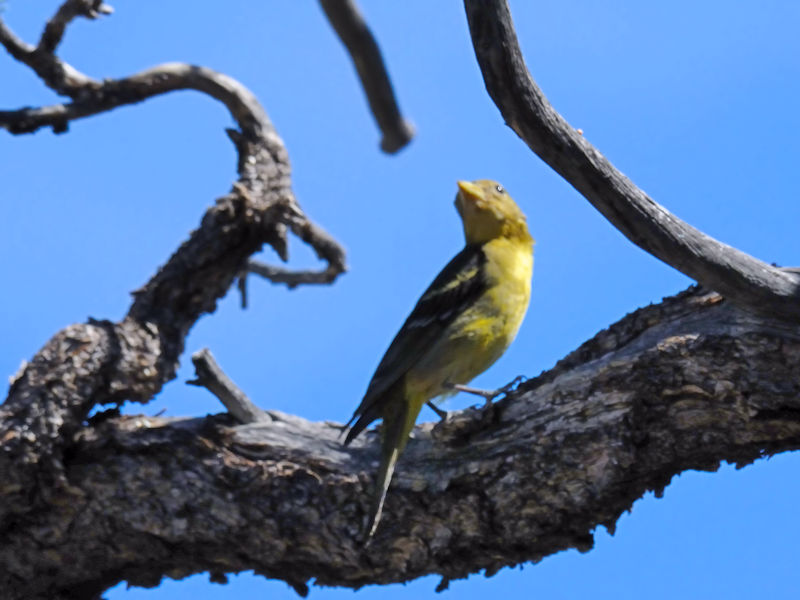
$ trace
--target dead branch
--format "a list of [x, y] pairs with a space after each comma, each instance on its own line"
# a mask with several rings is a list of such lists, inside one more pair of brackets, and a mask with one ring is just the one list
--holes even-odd
[[383, 135], [380, 146], [385, 153], [396, 153], [410, 142], [414, 135], [414, 127], [410, 122], [402, 117], [380, 49], [354, 0], [320, 0], [321, 5], [330, 23], [349, 53], [360, 80], [368, 101], [370, 109]]

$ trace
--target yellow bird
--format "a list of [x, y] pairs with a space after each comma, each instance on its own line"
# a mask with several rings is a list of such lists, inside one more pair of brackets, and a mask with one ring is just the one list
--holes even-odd
[[472, 182], [459, 181], [455, 204], [463, 223], [466, 245], [445, 267], [424, 293], [389, 347], [372, 377], [365, 394], [348, 425], [354, 423], [345, 440], [347, 445], [373, 421], [383, 418], [382, 455], [366, 539], [371, 539], [379, 523], [385, 498], [398, 457], [404, 448], [423, 405], [436, 397], [455, 394], [457, 386], [464, 385], [491, 366], [505, 351], [516, 336], [529, 303], [533, 263], [533, 240], [528, 230], [525, 215], [500, 184], [486, 179]]

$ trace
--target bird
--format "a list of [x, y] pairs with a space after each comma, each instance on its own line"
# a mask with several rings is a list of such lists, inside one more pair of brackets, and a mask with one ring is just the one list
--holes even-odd
[[383, 419], [380, 463], [365, 538], [367, 543], [373, 537], [380, 521], [386, 496], [398, 458], [405, 447], [423, 405], [438, 397], [450, 396], [493, 364], [507, 349], [517, 334], [529, 304], [533, 266], [533, 239], [530, 235], [524, 213], [500, 184], [492, 180], [457, 181], [455, 205], [463, 226], [466, 245], [442, 270], [422, 295], [385, 353], [371, 379], [361, 402], [347, 424], [350, 428], [344, 442], [347, 446], [376, 419]]

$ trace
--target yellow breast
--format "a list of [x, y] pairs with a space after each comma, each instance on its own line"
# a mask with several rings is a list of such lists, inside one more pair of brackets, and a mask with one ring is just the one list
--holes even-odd
[[501, 238], [485, 244], [483, 248], [486, 258], [484, 267], [488, 288], [476, 302], [449, 325], [441, 340], [432, 347], [408, 375], [407, 383], [410, 392], [430, 398], [447, 393], [446, 383], [465, 384], [490, 367], [505, 351], [516, 336], [527, 309], [530, 297], [533, 262], [532, 241], [509, 240]]

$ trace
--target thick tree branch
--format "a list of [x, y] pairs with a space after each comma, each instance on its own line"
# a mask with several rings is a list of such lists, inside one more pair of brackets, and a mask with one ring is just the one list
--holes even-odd
[[93, 406], [128, 401], [148, 402], [174, 374], [186, 335], [200, 316], [213, 310], [250, 259], [267, 242], [286, 260], [286, 232], [291, 229], [312, 246], [337, 274], [344, 270], [344, 251], [302, 212], [291, 190], [290, 169], [287, 151], [257, 99], [237, 81], [206, 68], [181, 64], [165, 64], [126, 78], [98, 82], [81, 75], [64, 80], [58, 73], [78, 73], [46, 50], [56, 46], [64, 28], [75, 15], [88, 16], [89, 5], [100, 11], [98, 3], [67, 0], [46, 29], [40, 47], [32, 51], [0, 21], [0, 41], [20, 60], [35, 70], [48, 85], [57, 89], [66, 85], [75, 102], [53, 109], [34, 109], [0, 113], [0, 124], [16, 134], [50, 124], [57, 130], [66, 128], [67, 121], [140, 101], [175, 90], [195, 89], [217, 99], [227, 107], [239, 128], [228, 131], [238, 150], [238, 178], [231, 191], [206, 212], [200, 225], [147, 284], [137, 291], [127, 316], [121, 322], [93, 321], [83, 325], [73, 325], [55, 335], [15, 379], [0, 414], [0, 530], [11, 525], [10, 516], [31, 511], [74, 489], [63, 475], [63, 457]]
[[388, 497], [385, 517], [368, 551], [360, 545], [360, 531], [371, 500], [371, 483], [379, 453], [378, 435], [368, 435], [347, 449], [341, 444], [339, 427], [272, 412], [267, 422], [238, 427], [228, 415], [202, 419], [114, 418], [84, 429], [66, 461], [69, 503], [39, 507], [13, 528], [5, 530], [0, 548], [0, 589], [15, 591], [8, 598], [66, 598], [76, 590], [98, 592], [122, 580], [138, 586], [156, 586], [163, 576], [178, 578], [206, 570], [218, 581], [226, 573], [248, 570], [287, 581], [302, 592], [313, 577], [318, 585], [356, 586], [404, 581], [434, 572], [449, 580], [541, 558], [567, 548], [591, 549], [593, 530], [600, 524], [612, 530], [618, 517], [649, 489], [659, 493], [674, 475], [688, 469], [715, 470], [724, 459], [742, 466], [774, 452], [800, 448], [800, 328], [742, 311], [716, 294], [695, 289], [631, 314], [578, 349], [550, 371], [526, 383], [489, 411], [472, 409], [452, 414], [445, 423], [420, 425], [402, 458]]
[[635, 244], [690, 277], [741, 305], [768, 314], [777, 314], [792, 320], [800, 319], [800, 277], [774, 267], [710, 237], [680, 220], [654, 201], [618, 170], [590, 143], [561, 117], [550, 104], [529, 73], [520, 50], [507, 0], [464, 0], [475, 53], [488, 91], [507, 123], [537, 155], [563, 177], [585, 197], [618, 229]]
[[320, 0], [321, 5], [331, 25], [345, 46], [350, 55], [366, 95], [372, 113], [383, 135], [380, 146], [385, 153], [395, 153], [407, 145], [414, 136], [414, 126], [402, 117], [379, 46], [363, 18], [359, 9], [353, 0]]

